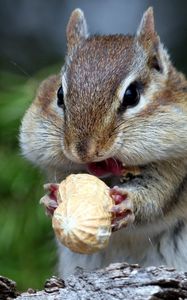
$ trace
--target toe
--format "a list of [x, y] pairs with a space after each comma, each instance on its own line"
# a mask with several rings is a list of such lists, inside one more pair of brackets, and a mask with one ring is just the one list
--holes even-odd
[[127, 198], [127, 193], [123, 193], [117, 188], [119, 187], [115, 187], [110, 190], [110, 195], [114, 201], [116, 203], [114, 204], [119, 204]]
[[58, 206], [57, 199], [57, 194], [59, 185], [57, 184], [49, 183], [44, 185], [44, 190], [48, 193], [43, 197], [41, 198], [40, 203], [44, 205], [45, 206], [46, 214], [49, 216], [53, 216], [54, 211], [57, 207]]
[[131, 224], [133, 223], [135, 218], [133, 213], [131, 212], [127, 212], [129, 213], [123, 214], [122, 215], [115, 218], [112, 223], [111, 228], [112, 228], [112, 232], [114, 232], [120, 230], [122, 228], [126, 227]]

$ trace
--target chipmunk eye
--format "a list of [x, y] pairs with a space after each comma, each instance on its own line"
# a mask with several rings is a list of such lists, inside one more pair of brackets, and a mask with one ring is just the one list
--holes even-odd
[[65, 108], [64, 101], [64, 95], [63, 90], [61, 85], [57, 92], [57, 104], [58, 106], [63, 108], [64, 109]]
[[136, 83], [133, 83], [129, 85], [125, 92], [121, 106], [121, 107], [123, 110], [129, 107], [131, 107], [135, 106], [139, 103], [140, 97], [140, 93], [138, 87]]

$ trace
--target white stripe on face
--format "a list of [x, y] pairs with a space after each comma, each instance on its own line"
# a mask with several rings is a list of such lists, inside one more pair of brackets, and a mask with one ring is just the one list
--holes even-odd
[[62, 84], [62, 87], [64, 95], [65, 97], [67, 93], [67, 86], [66, 73], [63, 73], [62, 78], [62, 82], [61, 80]]

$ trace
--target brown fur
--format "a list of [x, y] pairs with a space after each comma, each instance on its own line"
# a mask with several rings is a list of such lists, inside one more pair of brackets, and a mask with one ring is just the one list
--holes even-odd
[[[141, 166], [142, 173], [128, 182], [122, 183], [113, 175], [109, 180], [111, 185], [117, 185], [121, 192], [128, 195], [128, 199], [134, 207], [135, 221], [135, 229], [129, 233], [125, 232], [117, 239], [113, 238], [114, 242], [106, 251], [106, 263], [122, 257], [128, 258], [133, 256], [133, 262], [138, 262], [145, 265], [151, 263], [149, 244], [147, 240], [149, 235], [158, 249], [163, 242], [162, 258], [156, 250], [155, 264], [164, 263], [170, 266], [175, 266], [179, 269], [183, 268], [180, 255], [176, 256], [176, 266], [172, 255], [164, 249], [174, 249], [176, 236], [172, 235], [178, 223], [187, 225], [187, 188], [186, 184], [187, 168], [187, 82], [184, 76], [174, 68], [154, 28], [153, 12], [151, 8], [143, 16], [141, 23], [135, 36], [112, 35], [106, 36], [94, 36], [88, 37], [87, 28], [83, 13], [79, 9], [73, 12], [67, 27], [67, 33], [68, 51], [65, 64], [62, 70], [65, 109], [58, 107], [56, 94], [61, 83], [60, 76], [54, 76], [46, 80], [41, 86], [36, 98], [23, 119], [20, 137], [22, 149], [25, 156], [45, 170], [52, 177], [59, 181], [70, 172], [86, 172], [86, 162], [101, 161], [111, 157], [115, 157], [127, 166]], [[126, 88], [134, 81], [139, 84], [141, 98], [138, 104], [123, 111], [121, 105]], [[186, 252], [187, 246], [179, 244], [179, 253]], [[137, 254], [137, 247], [141, 244], [141, 251]], [[85, 265], [91, 265], [91, 260], [87, 259]], [[61, 254], [62, 262], [66, 261], [63, 255], [66, 251]], [[100, 263], [92, 266], [103, 266], [104, 262]]]
[[50, 105], [53, 100], [56, 99], [56, 93], [61, 84], [61, 80], [60, 75], [53, 75], [43, 81], [38, 90], [38, 92], [36, 98], [36, 105], [38, 105], [42, 110], [45, 114], [49, 115], [51, 112], [51, 110]]

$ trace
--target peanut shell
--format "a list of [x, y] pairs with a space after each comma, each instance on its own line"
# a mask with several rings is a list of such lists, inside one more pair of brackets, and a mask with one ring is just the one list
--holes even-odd
[[113, 205], [113, 201], [109, 194], [109, 187], [102, 181], [93, 175], [85, 174], [72, 174], [60, 183], [58, 194], [58, 206], [54, 213], [52, 220], [52, 226], [59, 241], [73, 251], [79, 253], [90, 254], [105, 248], [108, 244], [111, 233], [111, 226], [112, 214], [110, 211]]

